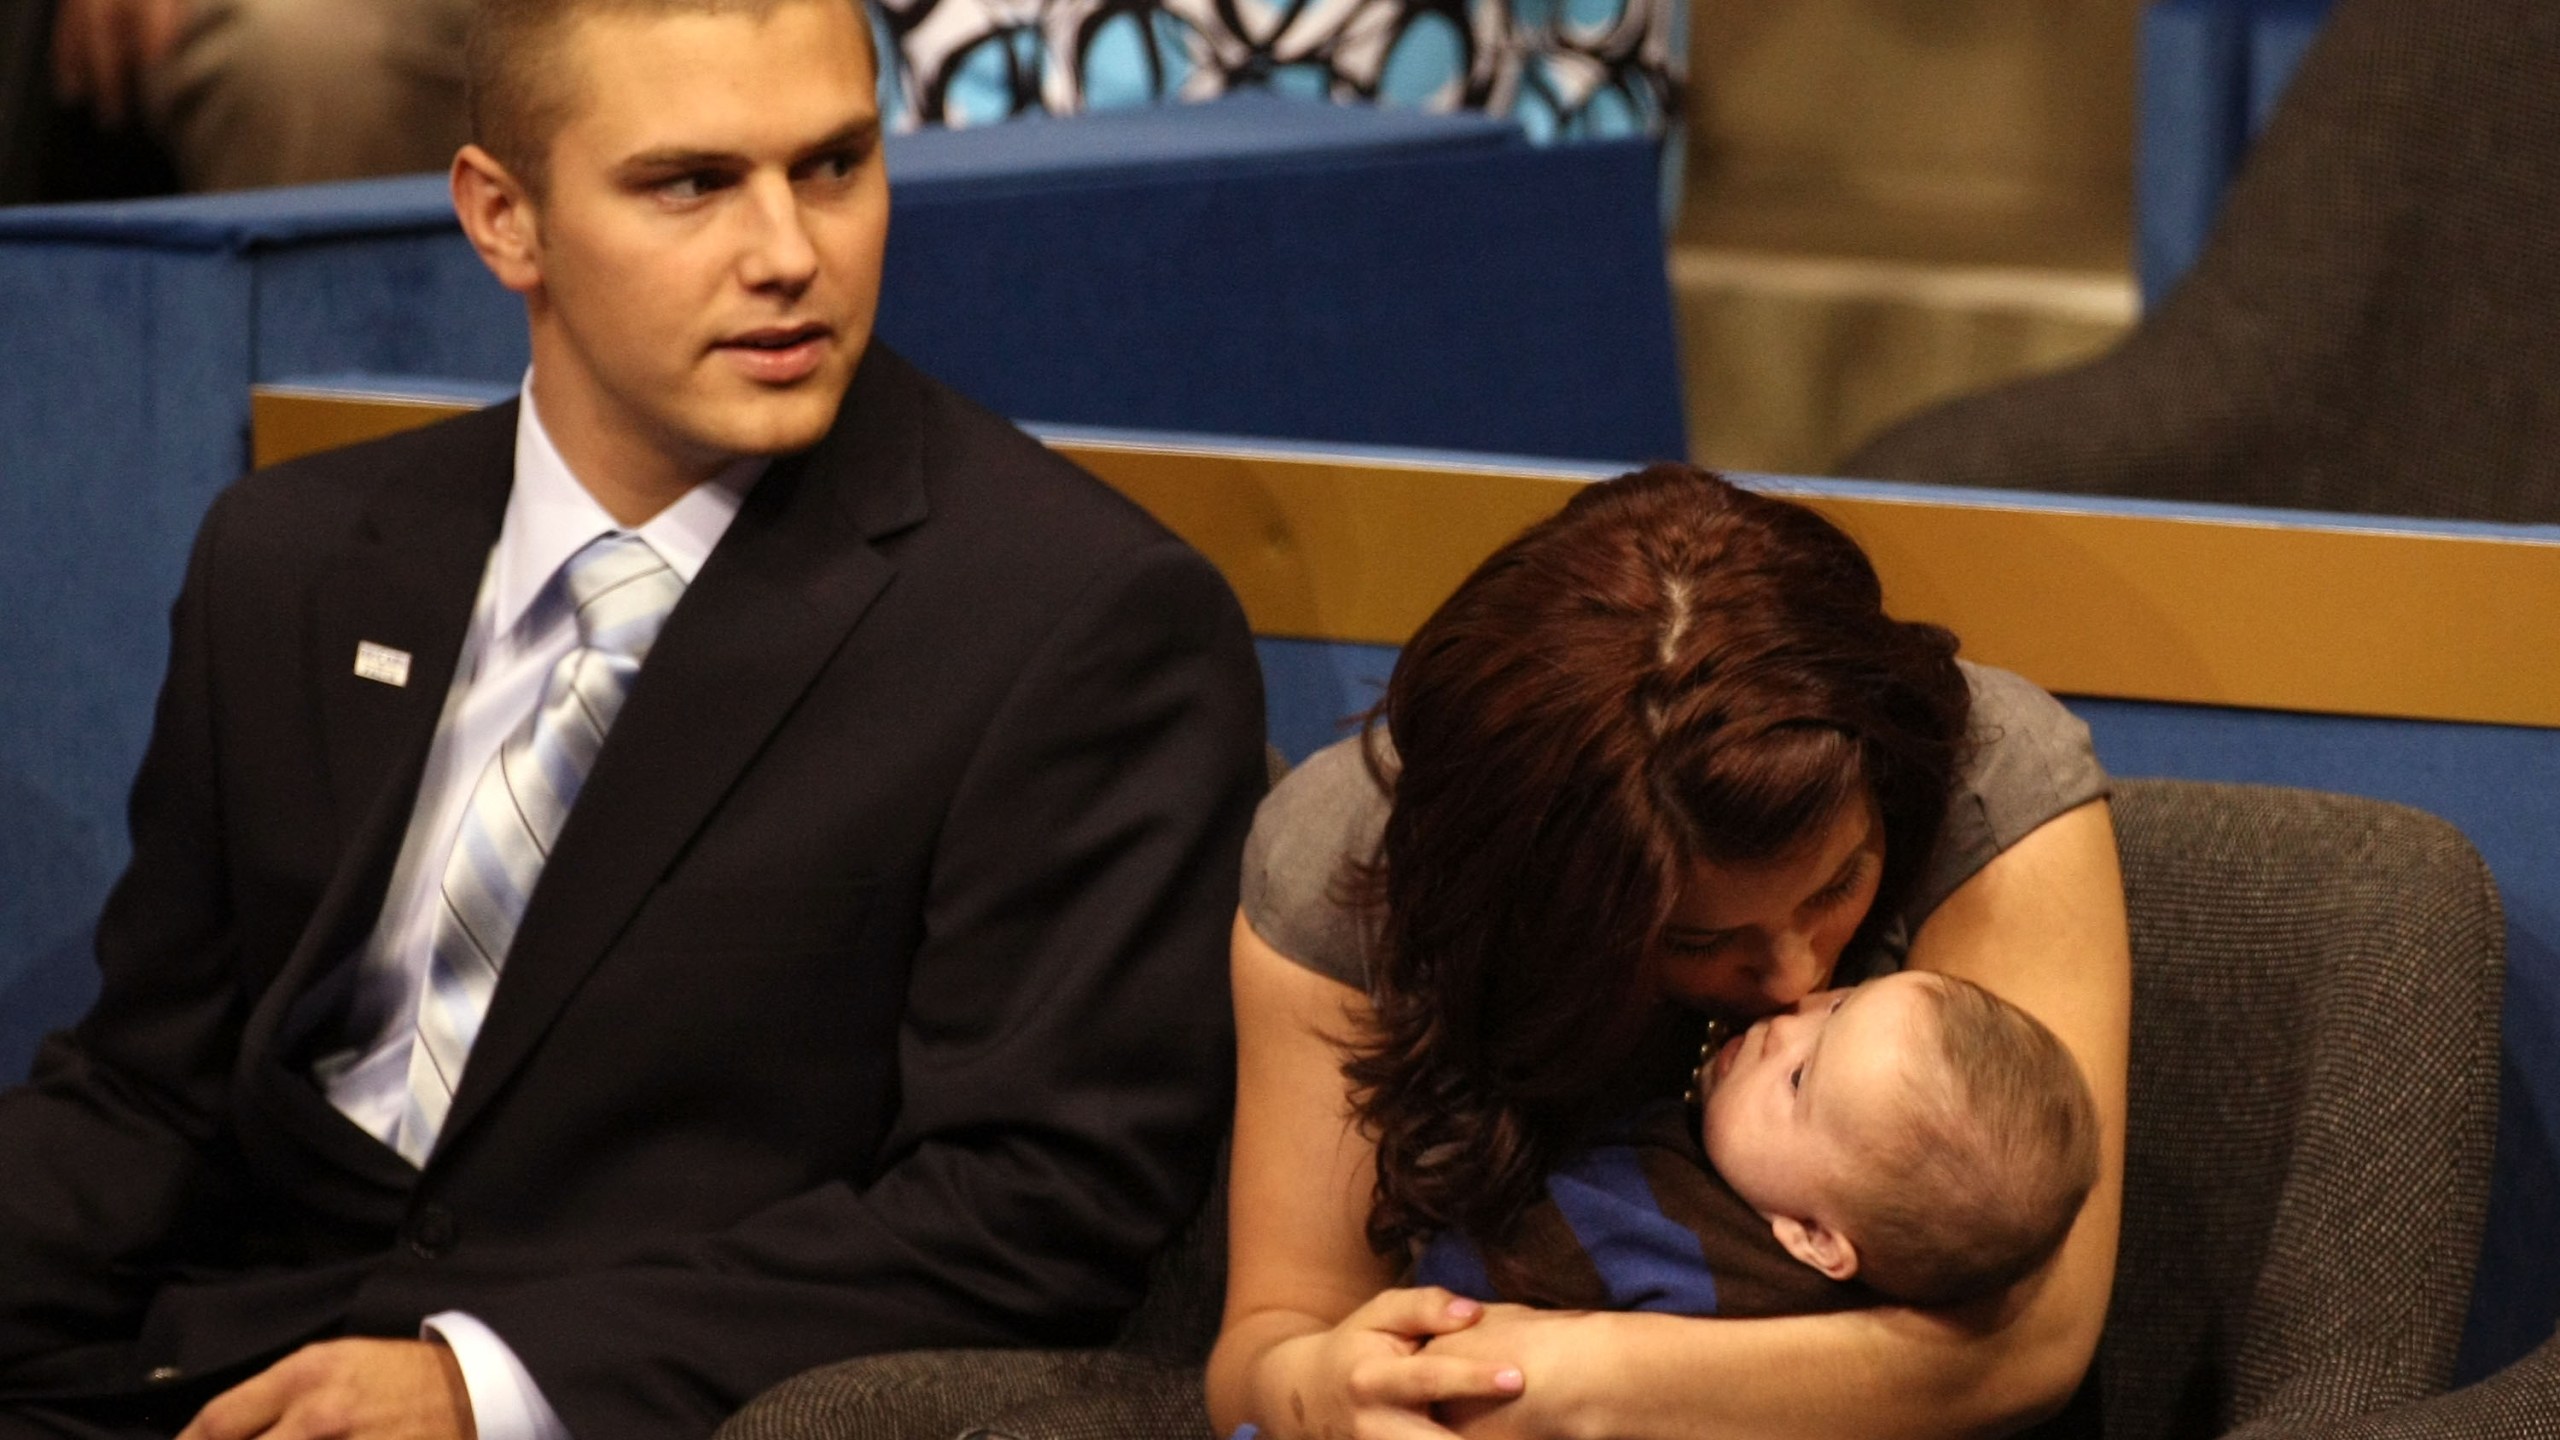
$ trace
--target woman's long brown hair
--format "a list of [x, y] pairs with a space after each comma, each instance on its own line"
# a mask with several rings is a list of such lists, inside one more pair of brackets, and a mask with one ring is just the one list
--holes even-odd
[[1873, 566], [1845, 534], [1805, 507], [1740, 490], [1708, 472], [1668, 464], [1592, 487], [1485, 561], [1404, 648], [1380, 710], [1397, 758], [1371, 757], [1395, 798], [1379, 853], [1354, 886], [1382, 915], [1369, 974], [1380, 1028], [1346, 1063], [1361, 1121], [1378, 1143], [1378, 1185], [1367, 1234], [1383, 1254], [1447, 1228], [1498, 1241], [1537, 1194], [1542, 1176], [1616, 1106], [1627, 1061], [1659, 1017], [1652, 968], [1660, 935], [1697, 860], [1745, 864], [1784, 856], [1857, 797], [1872, 793], [1885, 819], [1885, 870], [1860, 941], [1893, 912], [1938, 831], [1966, 727], [1967, 692], [1946, 630], [1887, 618]]

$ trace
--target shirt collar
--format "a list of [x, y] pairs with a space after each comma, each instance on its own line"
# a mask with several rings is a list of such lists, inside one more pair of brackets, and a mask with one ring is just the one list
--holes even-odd
[[[503, 634], [518, 624], [561, 565], [598, 536], [626, 531], [578, 480], [556, 448], [537, 411], [529, 368], [521, 388], [514, 457], [514, 479], [492, 568], [492, 634]], [[634, 531], [688, 584], [692, 582], [769, 462], [762, 457], [745, 457], [698, 485]]]

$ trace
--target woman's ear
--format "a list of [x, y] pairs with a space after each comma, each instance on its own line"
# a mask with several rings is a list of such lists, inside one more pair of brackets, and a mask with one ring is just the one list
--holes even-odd
[[1781, 1216], [1771, 1220], [1773, 1232], [1781, 1245], [1796, 1259], [1836, 1281], [1847, 1281], [1858, 1273], [1860, 1258], [1853, 1242], [1844, 1234], [1818, 1220]]
[[509, 290], [524, 295], [540, 285], [538, 218], [529, 190], [493, 156], [477, 145], [466, 145], [457, 153], [448, 176], [455, 212], [468, 239], [495, 277]]

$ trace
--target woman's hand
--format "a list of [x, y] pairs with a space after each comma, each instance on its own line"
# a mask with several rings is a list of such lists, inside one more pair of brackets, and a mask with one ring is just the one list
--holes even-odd
[[[1479, 1323], [1434, 1343], [1433, 1353], [1517, 1374], [1521, 1380], [1513, 1395], [1496, 1399], [1472, 1398], [1441, 1404], [1436, 1413], [1441, 1423], [1467, 1440], [1526, 1440], [1574, 1433], [1570, 1417], [1561, 1412], [1577, 1385], [1608, 1385], [1613, 1352], [1607, 1343], [1606, 1326], [1593, 1312], [1537, 1310], [1515, 1304], [1488, 1305]], [[1549, 1377], [1550, 1383], [1533, 1388], [1537, 1377]]]
[[1433, 1417], [1435, 1405], [1484, 1405], [1520, 1394], [1523, 1377], [1518, 1366], [1442, 1350], [1446, 1338], [1461, 1335], [1484, 1315], [1486, 1306], [1435, 1287], [1383, 1291], [1330, 1328], [1278, 1343], [1264, 1354], [1253, 1385], [1263, 1429], [1289, 1440], [1444, 1440], [1450, 1435]]
[[1278, 1440], [1451, 1440], [1430, 1414], [1437, 1402], [1507, 1397], [1521, 1389], [1516, 1366], [1425, 1350], [1426, 1344], [1477, 1324], [1485, 1307], [1441, 1289], [1392, 1288], [1395, 1272], [1366, 1242], [1363, 1224], [1374, 1182], [1374, 1149], [1351, 1121], [1352, 1101], [1340, 1071], [1341, 1047], [1371, 1023], [1366, 999], [1358, 991], [1305, 969], [1267, 946], [1240, 915], [1232, 939], [1239, 1036], [1239, 1094], [1230, 1188], [1230, 1261], [1225, 1324], [1209, 1365], [1207, 1398], [1214, 1426], [1222, 1434], [1249, 1420]]

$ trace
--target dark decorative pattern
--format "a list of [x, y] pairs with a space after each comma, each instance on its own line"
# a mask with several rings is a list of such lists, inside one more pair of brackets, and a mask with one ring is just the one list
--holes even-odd
[[900, 57], [883, 75], [882, 101], [893, 127], [982, 124], [1030, 112], [1060, 114], [1211, 97], [1258, 87], [1296, 96], [1437, 110], [1474, 109], [1515, 116], [1535, 140], [1667, 135], [1677, 110], [1685, 59], [1685, 6], [1678, 0], [1008, 0], [872, 0], [884, 52]]

